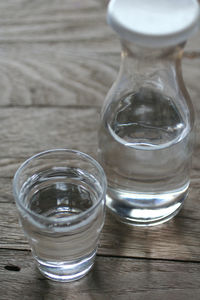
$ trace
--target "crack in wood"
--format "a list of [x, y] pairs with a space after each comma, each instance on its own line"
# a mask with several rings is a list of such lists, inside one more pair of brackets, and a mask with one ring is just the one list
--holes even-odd
[[21, 268], [15, 265], [14, 265], [8, 264], [10, 265], [7, 265], [3, 268], [9, 271], [19, 272], [21, 269]]

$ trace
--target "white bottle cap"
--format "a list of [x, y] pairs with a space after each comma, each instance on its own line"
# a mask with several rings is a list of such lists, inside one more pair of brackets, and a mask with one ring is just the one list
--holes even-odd
[[185, 41], [199, 29], [200, 21], [199, 19], [200, 13], [199, 5], [197, 0], [111, 0], [108, 7], [108, 13], [107, 18], [108, 22], [111, 26], [121, 37], [123, 39], [134, 42], [140, 45], [150, 47], [162, 47], [175, 45]]

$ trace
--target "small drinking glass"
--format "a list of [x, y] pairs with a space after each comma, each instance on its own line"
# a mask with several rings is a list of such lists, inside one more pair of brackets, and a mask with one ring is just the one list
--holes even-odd
[[100, 233], [104, 223], [105, 210], [106, 178], [103, 169], [94, 159], [87, 155], [76, 150], [60, 149], [53, 149], [37, 154], [26, 161], [19, 167], [14, 177], [13, 186], [16, 203], [19, 214], [22, 227], [31, 247], [32, 252], [38, 267], [42, 274], [50, 279], [58, 281], [69, 281], [76, 280], [84, 276], [90, 270], [94, 263]]

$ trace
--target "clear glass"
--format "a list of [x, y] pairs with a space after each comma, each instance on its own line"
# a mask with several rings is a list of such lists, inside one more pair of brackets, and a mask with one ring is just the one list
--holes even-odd
[[108, 94], [102, 110], [99, 134], [99, 159], [108, 179], [107, 200], [107, 206], [121, 221], [135, 225], [144, 226], [160, 224], [170, 219], [180, 210], [187, 195], [190, 179], [191, 158], [193, 143], [194, 114], [192, 104], [183, 82], [181, 68], [181, 60], [184, 44], [173, 47], [160, 49], [152, 49], [144, 48], [122, 41], [121, 67], [117, 79]]
[[56, 149], [40, 153], [32, 157], [22, 164], [15, 174], [13, 185], [15, 199], [19, 214], [22, 227], [31, 247], [32, 252], [38, 267], [43, 275], [53, 280], [60, 281], [70, 281], [78, 279], [84, 276], [90, 270], [93, 265], [97, 248], [100, 233], [104, 224], [105, 208], [106, 178], [103, 170], [99, 164], [91, 157], [78, 151], [63, 149]]

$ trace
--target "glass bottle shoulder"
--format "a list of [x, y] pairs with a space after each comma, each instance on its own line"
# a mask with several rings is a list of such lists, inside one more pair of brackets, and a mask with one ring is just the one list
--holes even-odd
[[180, 92], [176, 95], [168, 95], [154, 88], [147, 85], [142, 86], [131, 91], [120, 91], [119, 87], [115, 83], [108, 95], [102, 113], [102, 125], [107, 132], [117, 141], [130, 147], [137, 147], [145, 149], [153, 148], [162, 148], [181, 141], [189, 135], [193, 127], [192, 111], [188, 105], [188, 102]]

